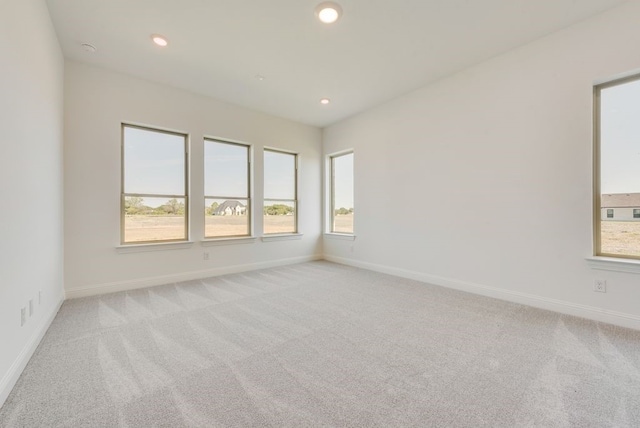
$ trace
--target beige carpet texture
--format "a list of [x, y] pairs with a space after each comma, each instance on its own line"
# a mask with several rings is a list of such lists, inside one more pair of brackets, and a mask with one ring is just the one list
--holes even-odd
[[66, 301], [0, 412], [0, 427], [558, 427], [640, 427], [640, 332], [328, 262], [313, 262]]

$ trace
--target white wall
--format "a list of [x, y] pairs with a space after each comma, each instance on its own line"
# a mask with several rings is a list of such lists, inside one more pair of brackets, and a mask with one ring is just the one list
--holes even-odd
[[[63, 201], [62, 144], [63, 109], [63, 59], [45, 2], [40, 0], [24, 0], [20, 1], [0, 0], [0, 128], [2, 135], [0, 145], [0, 198], [4, 205], [0, 215], [2, 230], [0, 242], [0, 402], [1, 406], [63, 299]], [[34, 299], [34, 313], [21, 328], [20, 309], [27, 306], [30, 299]], [[42, 291], [42, 302], [38, 302], [38, 291]]]
[[[67, 298], [169, 282], [320, 257], [322, 253], [321, 226], [321, 131], [317, 128], [292, 122], [165, 86], [75, 62], [67, 62], [65, 69], [65, 284]], [[256, 213], [261, 213], [263, 145], [299, 152], [300, 156], [300, 175], [299, 182], [300, 216], [299, 229], [304, 235], [302, 239], [278, 242], [263, 242], [259, 239], [249, 244], [202, 247], [204, 212], [203, 189], [203, 136], [219, 137], [254, 144], [254, 201]], [[190, 135], [190, 157], [191, 239], [196, 241], [190, 248], [138, 253], [120, 253], [115, 249], [119, 244], [120, 218], [120, 122], [138, 123], [186, 132]], [[262, 215], [255, 216], [255, 231], [258, 236], [262, 233]], [[203, 251], [209, 252], [209, 260], [203, 260]]]
[[[445, 79], [325, 129], [323, 138], [324, 154], [354, 147], [355, 151], [355, 214], [356, 241], [325, 240], [325, 255], [330, 259], [391, 272], [441, 284], [640, 328], [640, 275], [589, 269], [584, 258], [592, 254], [592, 84], [614, 75], [640, 68], [638, 53], [640, 2], [629, 2], [618, 8]], [[608, 279], [607, 294], [592, 292], [594, 278]], [[412, 205], [412, 209], [399, 217], [388, 207]]]

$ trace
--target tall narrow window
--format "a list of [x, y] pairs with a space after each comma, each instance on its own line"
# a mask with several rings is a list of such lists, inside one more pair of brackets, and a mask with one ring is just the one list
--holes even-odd
[[264, 234], [297, 233], [297, 155], [278, 151], [265, 149], [264, 154], [264, 209], [263, 218]]
[[123, 124], [122, 129], [122, 179], [121, 202], [121, 244], [144, 243], [188, 240], [187, 136], [182, 134]]
[[205, 139], [204, 146], [205, 237], [210, 238], [251, 236], [250, 220], [251, 207], [250, 190], [250, 147], [246, 145], [215, 140]]
[[640, 213], [640, 119], [640, 75], [603, 84], [595, 87], [596, 128], [595, 137], [595, 161], [596, 165], [595, 196], [595, 255], [632, 258], [640, 259], [640, 223], [636, 219], [636, 213]]
[[331, 173], [330, 188], [331, 193], [330, 197], [331, 207], [331, 232], [336, 233], [354, 234], [354, 154], [351, 152], [330, 157], [330, 169]]

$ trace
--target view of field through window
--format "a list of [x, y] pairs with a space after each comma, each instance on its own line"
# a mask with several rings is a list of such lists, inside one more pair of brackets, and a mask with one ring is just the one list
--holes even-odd
[[598, 254], [640, 257], [640, 193], [640, 80], [636, 79], [600, 88], [599, 120], [600, 136], [599, 147], [601, 204], [599, 209], [600, 243]]
[[221, 237], [244, 236], [249, 234], [249, 215], [250, 209], [248, 199], [214, 199], [206, 198], [205, 201], [206, 206], [205, 211], [205, 236], [209, 237], [216, 236]]
[[[188, 200], [186, 192], [186, 135], [127, 125], [123, 125], [122, 243], [138, 243], [188, 240]], [[204, 215], [205, 238], [251, 236], [251, 217], [249, 145], [204, 139], [205, 206]], [[268, 149], [264, 151], [264, 187], [263, 230], [265, 234], [296, 233], [298, 212], [297, 189], [297, 155]], [[332, 232], [343, 233], [353, 233], [354, 228], [353, 187], [353, 152], [332, 157]]]
[[185, 239], [185, 212], [184, 199], [173, 199], [130, 197], [125, 197], [125, 204], [124, 229], [125, 238], [125, 242], [139, 242], [173, 240]]
[[249, 187], [250, 179], [249, 146], [241, 144], [205, 139], [204, 144], [205, 206], [205, 238], [236, 237], [251, 235], [250, 224], [250, 191]]
[[353, 175], [354, 171], [354, 157], [353, 153], [348, 153], [340, 155], [331, 156], [331, 205], [332, 207], [331, 232], [351, 234], [354, 233], [354, 199], [353, 195], [354, 183]]
[[123, 176], [122, 191], [123, 195], [122, 206], [123, 213], [122, 236], [122, 243], [136, 243], [187, 239], [186, 188], [185, 135], [127, 125], [123, 125]]
[[264, 150], [264, 198], [263, 221], [263, 230], [265, 234], [297, 233], [297, 176], [296, 172], [297, 166], [297, 155], [271, 150]]

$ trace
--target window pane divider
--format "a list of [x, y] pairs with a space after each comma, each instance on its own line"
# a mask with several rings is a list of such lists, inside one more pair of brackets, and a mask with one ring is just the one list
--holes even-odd
[[177, 198], [186, 199], [188, 195], [178, 195], [158, 194], [154, 194], [132, 193], [123, 193], [123, 196], [128, 197], [143, 197], [164, 198]]
[[246, 196], [212, 196], [206, 195], [205, 194], [204, 199], [238, 199], [249, 200], [252, 199]]

